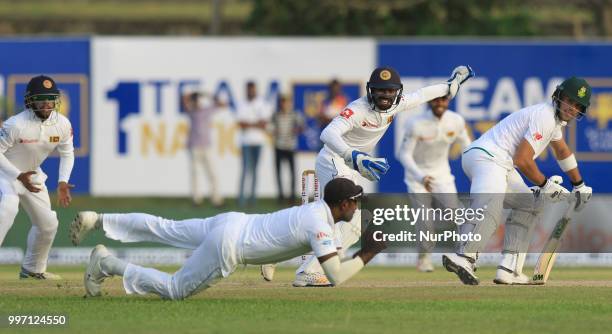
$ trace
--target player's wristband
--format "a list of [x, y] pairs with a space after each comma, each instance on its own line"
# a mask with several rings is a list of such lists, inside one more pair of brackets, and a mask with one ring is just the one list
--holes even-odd
[[542, 184], [538, 185], [539, 188], [543, 188], [547, 183], [548, 182], [548, 178], [545, 178]]
[[558, 164], [562, 170], [562, 171], [566, 172], [573, 169], [578, 167], [577, 161], [574, 154], [572, 152], [572, 154], [564, 159], [560, 160], [557, 160]]
[[584, 184], [584, 182], [582, 179], [576, 182], [571, 181], [571, 184], [575, 187], [576, 187], [580, 186]]

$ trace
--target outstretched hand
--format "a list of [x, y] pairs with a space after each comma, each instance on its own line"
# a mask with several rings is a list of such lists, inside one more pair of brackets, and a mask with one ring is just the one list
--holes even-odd
[[62, 206], [63, 207], [68, 207], [71, 202], [72, 199], [70, 191], [71, 188], [74, 188], [74, 185], [66, 183], [67, 182], [60, 182], [58, 185], [57, 191], [58, 201], [58, 205]]

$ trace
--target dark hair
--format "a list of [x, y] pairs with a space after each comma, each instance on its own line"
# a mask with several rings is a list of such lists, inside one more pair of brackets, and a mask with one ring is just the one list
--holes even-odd
[[189, 95], [189, 99], [193, 102], [197, 102], [198, 98], [203, 94], [196, 92], [194, 92]]

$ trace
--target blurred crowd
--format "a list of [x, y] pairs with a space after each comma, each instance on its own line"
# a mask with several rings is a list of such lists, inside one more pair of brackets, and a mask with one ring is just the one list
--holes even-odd
[[[295, 108], [292, 96], [279, 94], [272, 104], [259, 95], [257, 84], [250, 80], [246, 85], [246, 95], [235, 103], [234, 117], [239, 130], [238, 139], [241, 161], [239, 180], [238, 204], [242, 207], [257, 205], [257, 176], [262, 149], [271, 142], [274, 148], [274, 166], [264, 166], [264, 168], [275, 168], [278, 204], [295, 204], [297, 175], [296, 170], [296, 152], [298, 148], [298, 138], [305, 128], [306, 124], [304, 113]], [[203, 205], [205, 196], [201, 186], [204, 182], [208, 188], [208, 197], [211, 205], [218, 207], [223, 206], [225, 200], [220, 193], [219, 182], [224, 181], [217, 177], [215, 161], [212, 144], [213, 115], [229, 108], [228, 101], [220, 96], [213, 96], [200, 92], [189, 92], [182, 96], [182, 109], [188, 117], [190, 125], [187, 143], [190, 159], [190, 176], [191, 198], [194, 205]], [[319, 131], [323, 129], [334, 117], [338, 115], [349, 102], [343, 91], [341, 82], [336, 78], [329, 82], [325, 97], [319, 107], [315, 120]], [[291, 177], [287, 180], [282, 177], [287, 174]]]

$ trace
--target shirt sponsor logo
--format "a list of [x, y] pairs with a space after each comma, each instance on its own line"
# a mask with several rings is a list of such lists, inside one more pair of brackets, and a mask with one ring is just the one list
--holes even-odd
[[445, 134], [449, 137], [453, 137], [455, 133], [454, 131], [450, 131]]
[[344, 117], [345, 119], [349, 119], [354, 113], [351, 109], [347, 108], [340, 113], [340, 116]]
[[60, 138], [59, 136], [50, 136], [49, 138], [49, 142], [54, 143], [55, 143], [59, 142]]
[[329, 239], [331, 238], [327, 233], [323, 232], [318, 232], [316, 235], [316, 239], [319, 240], [325, 239]]
[[537, 131], [534, 135], [534, 139], [537, 141], [541, 140], [543, 138], [542, 134], [541, 134], [538, 132]]
[[378, 125], [368, 122], [364, 120], [363, 122], [362, 120], [361, 126], [365, 128], [378, 128]]
[[321, 244], [326, 246], [330, 246], [332, 242], [330, 239], [328, 239], [323, 241], [322, 240]]
[[18, 142], [23, 144], [27, 144], [36, 143], [38, 142], [38, 139], [24, 139], [20, 138]]

